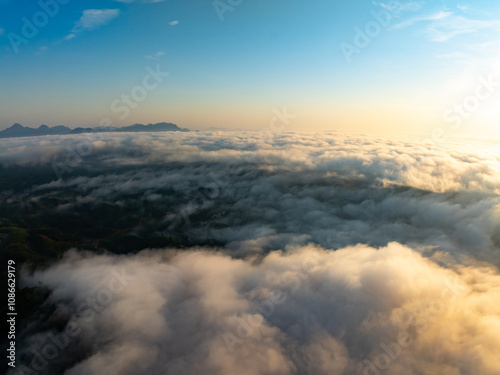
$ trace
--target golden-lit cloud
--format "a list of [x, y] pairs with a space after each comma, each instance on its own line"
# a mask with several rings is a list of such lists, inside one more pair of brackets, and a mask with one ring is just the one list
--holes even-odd
[[[455, 374], [465, 370], [486, 375], [496, 375], [500, 363], [497, 354], [500, 349], [500, 277], [495, 269], [485, 266], [460, 266], [446, 263], [445, 258], [433, 260], [423, 258], [419, 253], [396, 243], [380, 249], [358, 246], [329, 251], [313, 245], [273, 252], [259, 260], [239, 260], [205, 250], [183, 252], [169, 251], [146, 251], [136, 256], [122, 257], [71, 254], [61, 263], [24, 279], [28, 285], [45, 284], [52, 292], [52, 301], [66, 305], [70, 312], [81, 302], [97, 296], [96, 308], [85, 302], [79, 313], [71, 316], [71, 324], [82, 329], [77, 337], [80, 349], [88, 353], [88, 357], [67, 370], [66, 374], [141, 374], [146, 372], [172, 374], [332, 374], [430, 374]], [[112, 295], [108, 289], [117, 274], [127, 281]], [[39, 351], [43, 351], [43, 344], [34, 344]], [[43, 343], [45, 334], [41, 334], [37, 341]]]

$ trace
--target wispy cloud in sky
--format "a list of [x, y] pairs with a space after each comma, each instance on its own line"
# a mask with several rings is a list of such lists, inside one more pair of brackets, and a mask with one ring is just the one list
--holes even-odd
[[419, 10], [423, 7], [424, 2], [422, 1], [409, 1], [411, 2], [401, 3], [399, 8], [401, 12], [415, 12]]
[[83, 31], [96, 29], [107, 24], [112, 20], [119, 16], [121, 10], [117, 9], [89, 9], [83, 11], [81, 18], [76, 22], [71, 32], [65, 39], [71, 39], [75, 37], [75, 35]]
[[413, 17], [394, 26], [395, 29], [401, 29], [409, 27], [422, 25], [421, 31], [430, 41], [437, 42], [445, 42], [459, 35], [476, 33], [482, 31], [500, 31], [500, 20], [486, 20], [472, 19], [461, 15], [457, 15], [451, 11], [440, 11], [424, 16]]
[[400, 14], [406, 12], [416, 12], [420, 10], [423, 6], [424, 5], [423, 1], [411, 1], [404, 3], [399, 3], [396, 7], [392, 2], [386, 3], [388, 2], [379, 2], [373, 1], [372, 3], [377, 6], [379, 6], [395, 14]]
[[159, 51], [157, 52], [152, 55], [146, 55], [145, 58], [150, 59], [158, 59], [160, 57], [165, 55], [165, 52], [163, 51]]
[[412, 26], [416, 24], [421, 22], [432, 21], [436, 21], [444, 18], [447, 17], [453, 13], [446, 11], [439, 11], [439, 12], [424, 16], [419, 16], [411, 18], [401, 22], [393, 27], [395, 28], [393, 29], [401, 29]]

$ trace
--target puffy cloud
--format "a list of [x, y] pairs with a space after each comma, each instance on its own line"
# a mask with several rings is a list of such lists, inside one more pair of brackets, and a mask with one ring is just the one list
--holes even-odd
[[[461, 373], [496, 374], [500, 365], [497, 354], [500, 349], [500, 277], [495, 268], [447, 265], [441, 260], [429, 260], [411, 249], [392, 242], [388, 247], [376, 249], [362, 245], [331, 251], [312, 245], [272, 252], [261, 259], [234, 259], [222, 254], [203, 250], [185, 252], [165, 251], [146, 251], [133, 257], [91, 256], [72, 253], [58, 265], [24, 278], [27, 285], [45, 285], [52, 291], [51, 302], [66, 306], [66, 315], [88, 298], [94, 298], [95, 308], [85, 304], [80, 314], [72, 313], [71, 325], [82, 330], [60, 356], [68, 356], [68, 351], [87, 353], [86, 357], [66, 370], [67, 375], [163, 373], [168, 374], [378, 374], [456, 374]], [[113, 278], [121, 274], [127, 278], [111, 296], [104, 298]], [[41, 353], [50, 342], [48, 332], [41, 332], [35, 345]]]

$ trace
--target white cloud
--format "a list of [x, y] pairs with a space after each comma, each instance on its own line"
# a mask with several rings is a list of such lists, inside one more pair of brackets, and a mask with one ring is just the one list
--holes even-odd
[[433, 21], [443, 19], [453, 14], [451, 13], [453, 12], [445, 11], [440, 11], [436, 13], [435, 13], [425, 16], [420, 16], [411, 18], [405, 21], [401, 22], [394, 26], [394, 29], [401, 29], [409, 27], [414, 25], [420, 22], [431, 21]]
[[179, 22], [178, 20], [177, 20], [176, 20], [169, 22], [170, 27], [171, 26], [174, 26], [180, 23]]
[[394, 29], [401, 29], [422, 24], [419, 30], [430, 40], [434, 42], [445, 42], [459, 35], [477, 33], [481, 31], [496, 31], [500, 30], [500, 20], [478, 20], [456, 15], [452, 11], [441, 11], [425, 16], [414, 17], [404, 21], [394, 26]]
[[425, 33], [431, 41], [440, 42], [444, 42], [456, 36], [463, 34], [472, 34], [481, 31], [489, 30], [496, 31], [500, 30], [500, 20], [480, 20], [468, 19], [462, 16], [450, 15], [435, 20], [425, 29]]
[[398, 12], [415, 12], [421, 9], [423, 5], [424, 2], [422, 1], [412, 1], [405, 3], [401, 3], [398, 10], [400, 11]]
[[152, 55], [146, 55], [145, 58], [150, 59], [158, 59], [160, 57], [165, 55], [165, 52], [163, 51], [159, 51], [154, 54]]
[[95, 29], [100, 27], [108, 23], [115, 18], [119, 16], [121, 10], [117, 9], [90, 9], [83, 11], [82, 17], [76, 23], [71, 33], [78, 33], [82, 31]]
[[392, 2], [387, 3], [383, 2], [379, 2], [371, 1], [375, 6], [379, 6], [389, 11], [394, 14], [399, 15], [406, 12], [415, 12], [421, 9], [423, 5], [423, 1], [410, 1], [405, 3], [397, 2], [396, 3]]

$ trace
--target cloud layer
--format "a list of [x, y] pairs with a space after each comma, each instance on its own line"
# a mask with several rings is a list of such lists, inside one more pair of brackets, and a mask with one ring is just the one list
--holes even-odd
[[[443, 148], [401, 140], [389, 140], [328, 134], [318, 135], [294, 134], [232, 133], [151, 134], [139, 135], [91, 135], [3, 140], [0, 144], [0, 162], [7, 168], [15, 166], [49, 168], [48, 178], [22, 192], [9, 192], [6, 198], [23, 205], [28, 194], [33, 201], [48, 196], [60, 197], [60, 211], [77, 212], [82, 206], [102, 204], [137, 207], [137, 212], [144, 211], [144, 204], [153, 204], [163, 216], [155, 218], [159, 232], [180, 228], [191, 238], [212, 238], [225, 244], [228, 251], [237, 255], [268, 251], [291, 244], [303, 245], [311, 241], [327, 248], [338, 248], [360, 243], [384, 247], [389, 241], [397, 241], [423, 251], [445, 251], [459, 258], [465, 256], [499, 265], [500, 223], [499, 215], [500, 161], [492, 146], [484, 145], [471, 149], [463, 145], [453, 145]], [[201, 213], [206, 219], [196, 218]]]
[[25, 183], [23, 190], [1, 189], [6, 204], [19, 207], [48, 198], [56, 201], [54, 211], [78, 213], [101, 204], [127, 208], [147, 219], [150, 230], [216, 240], [221, 246], [184, 249], [155, 249], [128, 256], [94, 255], [75, 250], [49, 269], [23, 276], [25, 286], [45, 285], [51, 293], [48, 304], [54, 307], [59, 330], [34, 324], [23, 336], [22, 353], [29, 360], [60, 340], [63, 331], [79, 330], [40, 373], [105, 374], [311, 374], [496, 374], [500, 365], [496, 354], [500, 349], [500, 277], [498, 273], [500, 240], [500, 163], [495, 144], [466, 142], [438, 146], [409, 140], [335, 134], [308, 134], [259, 132], [193, 132], [189, 133], [99, 134], [0, 140], [0, 164], [6, 176], [35, 168], [45, 172], [33, 182]]

